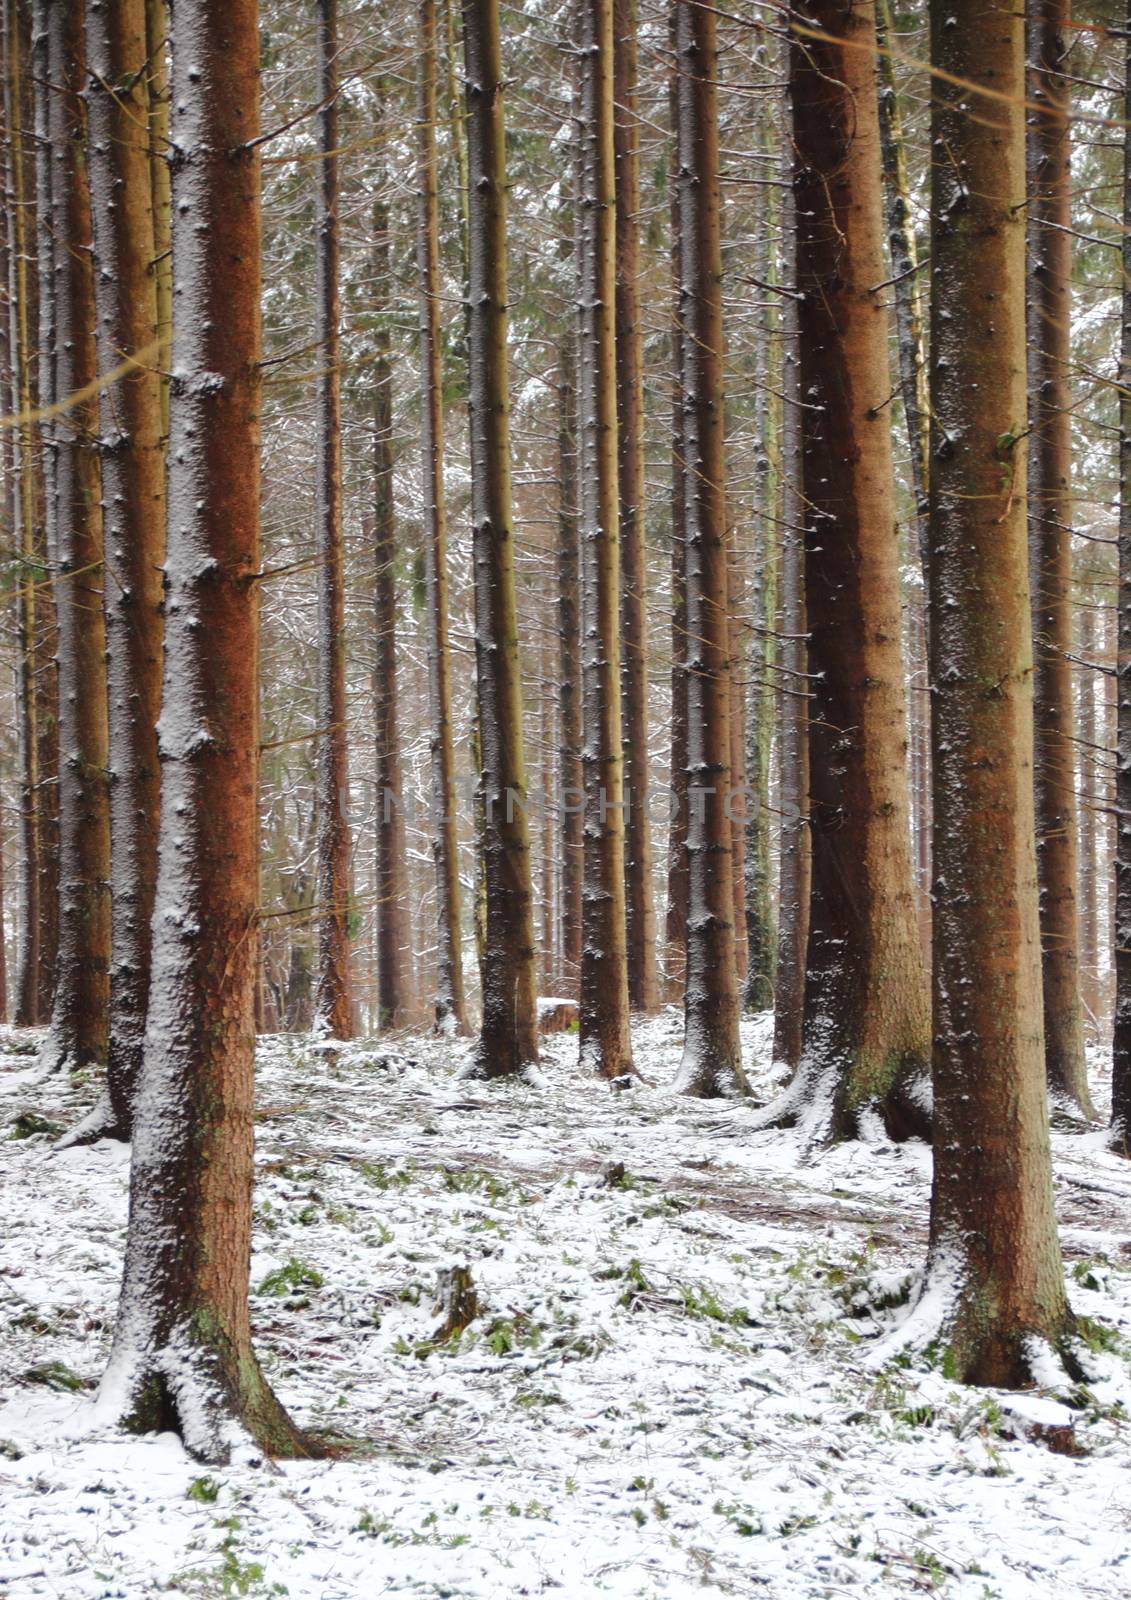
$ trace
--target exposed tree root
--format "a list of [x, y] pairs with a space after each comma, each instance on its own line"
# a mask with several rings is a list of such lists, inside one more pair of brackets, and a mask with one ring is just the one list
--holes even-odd
[[97, 1143], [104, 1138], [127, 1143], [130, 1135], [122, 1126], [114, 1111], [108, 1091], [104, 1090], [89, 1112], [68, 1130], [54, 1143], [53, 1150], [58, 1151]]

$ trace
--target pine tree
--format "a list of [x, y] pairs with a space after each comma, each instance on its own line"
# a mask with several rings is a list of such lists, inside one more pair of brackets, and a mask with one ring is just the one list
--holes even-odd
[[150, 1015], [137, 1101], [125, 1272], [112, 1352], [100, 1395], [101, 1408], [135, 1431], [175, 1430], [198, 1459], [222, 1462], [244, 1440], [276, 1455], [308, 1454], [309, 1447], [272, 1394], [252, 1350], [248, 1305], [253, 1149], [255, 922], [257, 910], [257, 616], [259, 587], [260, 197], [257, 0], [178, 0], [174, 19], [172, 88], [174, 329], [168, 493], [165, 695], [178, 712], [162, 720], [162, 808]]
[[508, 391], [504, 83], [501, 58], [498, 0], [464, 0], [463, 17], [468, 141], [469, 255], [468, 295], [473, 556], [475, 575], [476, 674], [479, 712], [486, 910], [482, 1025], [473, 1072], [488, 1077], [520, 1073], [538, 1058], [533, 920], [515, 592]]
[[320, 355], [316, 408], [318, 423], [316, 505], [319, 576], [318, 732], [316, 793], [318, 838], [317, 897], [318, 966], [314, 1026], [333, 1039], [346, 1040], [353, 1034], [353, 1018], [349, 920], [351, 836], [348, 811], [349, 763], [345, 670], [345, 593], [341, 442], [341, 334], [338, 142], [338, 0], [317, 0], [317, 82], [319, 151], [316, 229], [317, 235], [316, 332]]

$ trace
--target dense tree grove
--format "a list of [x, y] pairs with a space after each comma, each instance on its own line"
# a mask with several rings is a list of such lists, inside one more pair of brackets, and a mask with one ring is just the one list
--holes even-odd
[[[349, 1039], [432, 1029], [476, 1080], [519, 1080], [537, 1095], [540, 1034], [569, 1027], [591, 1094], [659, 1089], [720, 1102], [748, 1095], [743, 1017], [771, 1011], [779, 1089], [752, 1125], [796, 1132], [801, 1157], [839, 1140], [934, 1142], [930, 1243], [905, 1333], [960, 1381], [1024, 1386], [1046, 1358], [1078, 1373], [1053, 1203], [1049, 1126], [1084, 1132], [1108, 1121], [1096, 1061], [1112, 1051], [1111, 1151], [1131, 1150], [1131, 15], [1072, 17], [1067, 0], [745, 4], [721, 11], [702, 0], [394, 0], [3, 0], [2, 445], [7, 735], [0, 743], [0, 1002], [36, 1038], [43, 1073], [91, 1073], [98, 1100], [62, 1143], [132, 1140], [131, 1208], [121, 1304], [103, 1402], [134, 1430], [174, 1428], [201, 1459], [222, 1460], [244, 1436], [275, 1455], [320, 1453], [274, 1395], [254, 1352], [248, 1306], [255, 1036], [300, 1035], [328, 1069]], [[674, 1084], [654, 1085], [632, 1029], [667, 1006], [684, 1041]]]

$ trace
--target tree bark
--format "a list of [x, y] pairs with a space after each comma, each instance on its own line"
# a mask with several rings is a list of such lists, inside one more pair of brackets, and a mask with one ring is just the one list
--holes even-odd
[[87, 29], [90, 162], [99, 366], [103, 376], [132, 355], [139, 365], [103, 393], [101, 405], [101, 460], [107, 567], [105, 603], [110, 736], [110, 796], [112, 904], [109, 1047], [104, 1127], [90, 1131], [129, 1137], [134, 1091], [141, 1064], [150, 984], [152, 920], [156, 888], [160, 785], [156, 724], [161, 713], [162, 637], [162, 567], [164, 552], [164, 465], [150, 167], [145, 0], [87, 0]]
[[[665, 936], [665, 966], [670, 998], [681, 991], [685, 974], [688, 901], [687, 823], [688, 819], [688, 704], [685, 486], [686, 482], [683, 410], [683, 347], [679, 211], [678, 66], [672, 72], [669, 87], [671, 150], [669, 170], [672, 303], [671, 346], [672, 403], [671, 426], [671, 661], [670, 684], [670, 789]], [[670, 16], [670, 36], [674, 55], [676, 16], [674, 5]]]
[[928, 1266], [921, 1303], [907, 1328], [936, 1343], [954, 1380], [1008, 1386], [1029, 1381], [1043, 1344], [1060, 1344], [1070, 1327], [1053, 1206], [1040, 1010], [1040, 961], [1033, 814], [1031, 673], [1032, 651], [1025, 527], [1025, 244], [1024, 29], [1017, 9], [980, 0], [931, 0], [931, 61], [941, 72], [933, 87], [931, 144], [946, 156], [932, 164], [930, 592], [934, 830], [934, 1174]]
[[83, 0], [60, 0], [40, 12], [47, 45], [49, 137], [53, 174], [53, 223], [58, 237], [55, 343], [55, 394], [70, 402], [54, 428], [57, 504], [57, 580], [60, 768], [59, 777], [59, 949], [51, 1027], [40, 1058], [46, 1071], [105, 1065], [108, 1051], [110, 928], [110, 850], [106, 646], [103, 606], [103, 527], [99, 449], [95, 299], [87, 157]]
[[533, 922], [514, 572], [514, 536], [510, 461], [507, 341], [506, 205], [503, 92], [498, 0], [463, 0], [469, 175], [469, 339], [473, 554], [475, 574], [476, 663], [484, 804], [483, 849], [487, 909], [483, 980], [483, 1020], [473, 1072], [488, 1077], [516, 1074], [538, 1060]]
[[162, 426], [163, 437], [167, 435], [169, 422], [169, 380], [167, 375], [172, 333], [171, 183], [169, 133], [169, 80], [167, 43], [169, 0], [145, 0], [149, 97], [150, 170], [153, 202], [154, 255], [153, 262], [157, 303], [157, 328], [160, 347]]
[[705, 1097], [747, 1092], [738, 1031], [738, 992], [735, 965], [731, 822], [728, 816], [731, 782], [730, 687], [728, 604], [728, 534], [726, 509], [720, 201], [718, 148], [716, 14], [702, 0], [675, 0], [677, 92], [679, 227], [686, 560], [688, 743], [688, 899], [684, 1052], [676, 1084], [679, 1092]]
[[345, 564], [342, 494], [341, 418], [341, 330], [338, 144], [338, 0], [317, 0], [317, 82], [319, 158], [316, 218], [316, 336], [320, 351], [316, 404], [317, 415], [316, 502], [318, 566], [318, 740], [316, 754], [318, 957], [314, 1027], [331, 1038], [345, 1041], [353, 1035], [350, 916], [351, 830], [349, 820], [349, 759], [346, 693]]
[[1119, 484], [1118, 579], [1116, 617], [1116, 752], [1115, 771], [1114, 950], [1115, 990], [1113, 1018], [1110, 1148], [1126, 1157], [1131, 1157], [1131, 2], [1127, 0], [1122, 188], [1121, 298], [1119, 373]]
[[1029, 237], [1030, 348], [1029, 531], [1034, 640], [1035, 797], [1041, 930], [1046, 1071], [1053, 1104], [1094, 1119], [1087, 1082], [1080, 1001], [1077, 896], [1077, 814], [1073, 750], [1071, 529], [1073, 515], [1070, 368], [1072, 242], [1071, 238], [1070, 93], [1066, 64], [1070, 48], [1068, 0], [1035, 0], [1029, 27], [1031, 61]]
[[41, 810], [39, 784], [38, 700], [36, 682], [37, 590], [38, 565], [34, 471], [35, 439], [30, 414], [32, 408], [29, 258], [32, 246], [24, 153], [24, 47], [17, 0], [5, 0], [3, 18], [5, 57], [4, 108], [7, 130], [9, 335], [11, 363], [11, 411], [27, 418], [15, 434], [11, 504], [13, 548], [19, 556], [17, 611], [17, 691], [19, 722], [21, 921], [15, 1011], [16, 1025], [27, 1026], [42, 1020], [39, 1007]]
[[440, 332], [440, 250], [435, 127], [437, 112], [437, 29], [435, 0], [421, 0], [419, 19], [417, 184], [418, 188], [418, 223], [417, 246], [422, 382], [422, 465], [427, 528], [424, 545], [427, 610], [433, 824], [432, 850], [435, 867], [437, 902], [437, 959], [434, 1010], [436, 1031], [443, 1034], [468, 1032], [463, 978], [459, 868], [452, 718], [451, 665], [449, 643], [447, 526], [443, 466], [443, 391]]
[[1079, 654], [1082, 662], [1076, 673], [1076, 721], [1077, 769], [1081, 804], [1078, 873], [1080, 916], [1080, 984], [1086, 1031], [1093, 1042], [1099, 1042], [1099, 1019], [1103, 1009], [1100, 986], [1098, 891], [1102, 874], [1098, 846], [1104, 810], [1098, 787], [1096, 692], [1096, 665], [1099, 643], [1096, 614], [1101, 604], [1101, 575], [1087, 568], [1076, 576], [1085, 583], [1082, 596], [1077, 589]]
[[798, 1123], [813, 1142], [866, 1135], [878, 1114], [894, 1137], [924, 1131], [931, 1021], [927, 980], [919, 939], [911, 868], [906, 716], [901, 639], [901, 599], [890, 432], [883, 409], [890, 386], [887, 332], [875, 291], [884, 273], [879, 133], [872, 77], [875, 48], [874, 5], [856, 0], [848, 13], [830, 0], [814, 0], [796, 13], [820, 38], [802, 37], [792, 53], [791, 86], [796, 153], [800, 368], [806, 595], [812, 699], [809, 720], [812, 878], [801, 1061], [792, 1083], [765, 1118]]
[[643, 349], [639, 302], [640, 128], [637, 104], [636, 0], [612, 0], [615, 183], [615, 329], [621, 609], [621, 668], [627, 941], [629, 1000], [633, 1011], [652, 1012], [658, 1002], [652, 851], [649, 808], [646, 529], [644, 441]]
[[573, 325], [564, 335], [558, 371], [558, 444], [559, 508], [558, 513], [559, 765], [561, 876], [561, 925], [562, 975], [570, 995], [576, 994], [581, 968], [584, 793], [581, 761], [580, 634], [577, 602], [579, 579], [577, 397], [575, 377], [576, 355], [576, 329]]
[[632, 1070], [626, 937], [626, 873], [620, 666], [620, 554], [618, 542], [618, 379], [616, 348], [617, 256], [617, 211], [614, 172], [613, 26], [612, 0], [580, 0], [579, 20], [581, 171], [581, 219], [578, 246], [578, 431], [580, 458], [582, 756], [585, 796], [584, 837], [583, 934], [580, 995], [580, 1053], [582, 1067], [611, 1079]]
[[248, 1302], [253, 1164], [255, 922], [257, 907], [257, 573], [259, 568], [260, 252], [258, 128], [258, 33], [256, 0], [199, 0], [177, 5], [173, 42], [175, 324], [169, 455], [165, 702], [161, 731], [162, 813], [150, 1015], [137, 1102], [125, 1273], [114, 1342], [100, 1397], [105, 1412], [136, 1432], [175, 1429], [198, 1459], [221, 1462], [243, 1441], [280, 1456], [311, 1453], [264, 1379], [251, 1344]]
[[[801, 483], [802, 414], [798, 341], [797, 240], [792, 114], [788, 101], [782, 108], [786, 126], [782, 162], [782, 277], [787, 290], [781, 309], [782, 371], [781, 472], [781, 711], [780, 715], [778, 933], [774, 1004], [773, 1060], [795, 1071], [800, 1062], [811, 877], [811, 840], [809, 825], [808, 660], [804, 574], [804, 516]], [[788, 80], [790, 46], [787, 40], [782, 45], [783, 75]]]
[[387, 308], [391, 302], [389, 211], [383, 199], [374, 208], [374, 276], [380, 302], [373, 373], [374, 460], [375, 657], [374, 674], [375, 746], [375, 776], [377, 791], [376, 847], [378, 1031], [403, 1026], [407, 1019], [406, 928], [408, 901], [397, 675], [396, 529], [393, 474], [393, 366]]

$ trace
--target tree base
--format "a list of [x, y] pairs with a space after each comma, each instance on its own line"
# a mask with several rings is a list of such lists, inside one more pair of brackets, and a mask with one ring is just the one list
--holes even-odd
[[1055, 1390], [1083, 1380], [1075, 1318], [1067, 1306], [1054, 1327], [1029, 1326], [994, 1315], [995, 1295], [962, 1282], [945, 1262], [929, 1266], [907, 1319], [880, 1341], [868, 1360], [874, 1369], [915, 1354], [956, 1383], [1012, 1390], [1036, 1387]]
[[323, 1448], [295, 1425], [271, 1390], [250, 1347], [237, 1349], [219, 1335], [207, 1344], [184, 1326], [159, 1349], [142, 1353], [114, 1351], [98, 1397], [98, 1410], [132, 1433], [175, 1432], [191, 1456], [207, 1464], [227, 1465], [235, 1451], [253, 1451], [273, 1458], [316, 1459], [324, 1454]]
[[851, 1083], [842, 1082], [835, 1067], [815, 1068], [802, 1063], [782, 1093], [757, 1113], [751, 1125], [755, 1132], [775, 1128], [799, 1130], [805, 1151], [854, 1140], [875, 1144], [885, 1137], [898, 1144], [916, 1138], [931, 1142], [931, 1090], [927, 1069], [903, 1068], [881, 1099], [851, 1094]]
[[105, 1139], [128, 1143], [130, 1139], [130, 1131], [124, 1127], [115, 1113], [108, 1092], [104, 1091], [89, 1112], [68, 1130], [62, 1134], [53, 1147], [54, 1152], [93, 1144]]
[[713, 1099], [744, 1099], [751, 1093], [741, 1062], [693, 1057], [685, 1050], [680, 1067], [672, 1086], [672, 1092], [694, 1098]]
[[106, 1066], [106, 1053], [79, 1044], [74, 1038], [64, 1035], [56, 1026], [52, 1024], [41, 1047], [37, 1062], [38, 1074], [41, 1079], [88, 1069], [104, 1070]]

